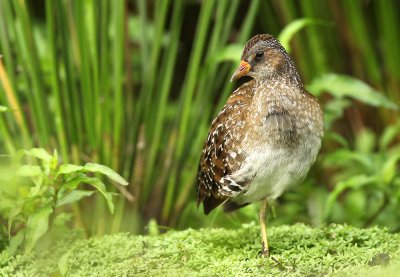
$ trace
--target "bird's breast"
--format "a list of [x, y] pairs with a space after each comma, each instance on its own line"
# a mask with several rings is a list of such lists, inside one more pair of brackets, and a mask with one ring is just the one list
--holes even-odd
[[322, 114], [317, 102], [311, 102], [307, 95], [291, 90], [285, 90], [274, 88], [267, 88], [260, 87], [255, 95], [252, 104], [250, 108], [249, 119], [250, 124], [247, 130], [250, 134], [249, 136], [250, 140], [245, 142], [252, 144], [252, 141], [257, 144], [258, 142], [265, 143], [278, 147], [293, 148], [305, 141], [315, 136], [322, 136], [323, 129]]

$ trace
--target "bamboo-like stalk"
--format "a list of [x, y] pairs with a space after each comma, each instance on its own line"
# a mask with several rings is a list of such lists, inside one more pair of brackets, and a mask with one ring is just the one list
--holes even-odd
[[[152, 112], [155, 114], [154, 119], [154, 124], [153, 133], [150, 137], [150, 141], [148, 155], [146, 163], [146, 171], [147, 177], [145, 180], [144, 186], [148, 188], [153, 180], [154, 182], [155, 177], [152, 173], [157, 156], [159, 150], [163, 132], [166, 131], [165, 125], [165, 116], [171, 87], [174, 70], [177, 58], [177, 54], [179, 43], [179, 38], [181, 31], [181, 26], [183, 17], [182, 12], [182, 1], [180, 0], [174, 3], [173, 7], [170, 37], [170, 43], [163, 61], [160, 77], [159, 96], [155, 96], [159, 99], [154, 101], [157, 105], [158, 109]], [[142, 195], [142, 198], [146, 200], [151, 191], [147, 188], [147, 192]]]
[[400, 43], [400, 37], [396, 26], [399, 26], [400, 22], [398, 15], [396, 14], [398, 6], [394, 3], [389, 1], [381, 1], [374, 3], [378, 6], [376, 10], [377, 12], [380, 35], [382, 39], [382, 47], [384, 50], [382, 51], [384, 63], [387, 70], [386, 75], [385, 84], [383, 85], [386, 89], [386, 91], [390, 98], [396, 101], [400, 101], [400, 96], [398, 92], [400, 89], [400, 54], [397, 47]]
[[[147, 73], [143, 81], [143, 85], [141, 93], [143, 101], [143, 119], [146, 127], [145, 130], [146, 143], [148, 141], [148, 148], [144, 171], [144, 180], [143, 185], [145, 189], [143, 191], [143, 198], [147, 199], [151, 187], [150, 182], [155, 179], [153, 174], [152, 176], [152, 170], [159, 145], [160, 131], [162, 120], [163, 119], [156, 115], [163, 111], [166, 101], [161, 102], [160, 95], [157, 91], [161, 88], [155, 84], [162, 83], [164, 78], [168, 77], [163, 74], [160, 74], [159, 61], [161, 52], [162, 40], [165, 27], [167, 14], [169, 5], [169, 1], [158, 1], [155, 10], [157, 16], [154, 23], [155, 27], [151, 45], [151, 54]], [[172, 44], [172, 51], [176, 51], [176, 46]], [[181, 5], [179, 1], [173, 5]], [[176, 56], [172, 62], [174, 66]], [[154, 107], [158, 107], [158, 109], [154, 111]], [[138, 106], [138, 111], [142, 110]], [[171, 74], [168, 78], [172, 78]]]
[[47, 30], [48, 40], [48, 47], [50, 54], [50, 64], [52, 69], [51, 74], [51, 85], [52, 93], [55, 97], [55, 109], [56, 117], [55, 122], [58, 141], [60, 145], [61, 149], [61, 153], [65, 160], [68, 161], [68, 148], [66, 139], [65, 128], [65, 123], [66, 121], [63, 115], [64, 108], [61, 93], [61, 87], [60, 89], [57, 73], [57, 68], [60, 66], [57, 62], [57, 53], [55, 52], [57, 48], [57, 44], [55, 35], [56, 33], [55, 21], [55, 17], [57, 14], [53, 5], [53, 1], [46, 1]]
[[[197, 75], [199, 70], [200, 59], [204, 48], [205, 41], [214, 3], [213, 1], [207, 0], [202, 2], [193, 48], [190, 59], [186, 76], [181, 93], [182, 95], [180, 106], [181, 110], [178, 131], [178, 136], [182, 139], [177, 142], [176, 149], [174, 156], [177, 161], [182, 160], [185, 140], [184, 138], [187, 133], [192, 96], [193, 95], [197, 79]], [[171, 177], [168, 182], [166, 195], [162, 214], [162, 218], [165, 219], [169, 216], [171, 209], [177, 181], [178, 183], [177, 175], [180, 165], [175, 162], [175, 167], [172, 172]]]
[[347, 16], [352, 33], [353, 42], [357, 45], [358, 49], [356, 49], [362, 53], [358, 53], [362, 58], [365, 65], [360, 65], [358, 59], [353, 62], [356, 68], [359, 72], [359, 76], [363, 77], [367, 77], [370, 81], [375, 83], [380, 84], [382, 80], [382, 76], [380, 75], [378, 63], [377, 58], [372, 47], [373, 44], [369, 33], [366, 28], [366, 21], [364, 18], [363, 10], [361, 5], [361, 1], [357, 0], [358, 1], [342, 1], [344, 10], [347, 14]]
[[[65, 72], [65, 80], [61, 84], [64, 95], [65, 118], [68, 130], [68, 139], [72, 149], [72, 154], [75, 150], [83, 150], [84, 137], [80, 134], [84, 134], [84, 123], [82, 122], [83, 116], [81, 109], [81, 105], [79, 89], [77, 84], [78, 76], [75, 69], [80, 63], [77, 57], [77, 47], [78, 49], [75, 25], [72, 14], [72, 7], [70, 1], [65, 1], [64, 4], [56, 0], [55, 4], [57, 8], [60, 22], [64, 22], [64, 27], [59, 29], [60, 44], [65, 46], [62, 57], [62, 61]], [[74, 153], [71, 158], [74, 163], [78, 163], [80, 160]]]
[[45, 96], [45, 90], [42, 72], [39, 61], [37, 47], [33, 37], [33, 33], [32, 26], [29, 14], [27, 10], [25, 0], [11, 2], [18, 20], [14, 21], [16, 28], [15, 30], [18, 48], [17, 46], [18, 53], [24, 67], [23, 72], [24, 77], [26, 80], [30, 80], [32, 86], [28, 94], [34, 109], [33, 115], [36, 117], [35, 121], [38, 132], [36, 133], [41, 144], [43, 145], [47, 145], [51, 136], [51, 131], [53, 128], [52, 123], [47, 120], [49, 117], [49, 109], [47, 99]]
[[[318, 75], [321, 75], [327, 71], [327, 64], [326, 57], [327, 59], [326, 51], [328, 51], [327, 47], [324, 47], [323, 40], [319, 39], [320, 31], [316, 28], [322, 28], [318, 26], [311, 26], [306, 29], [307, 35], [307, 39], [310, 45], [309, 59], [313, 61], [307, 66], [312, 66], [314, 72], [318, 72]], [[318, 18], [323, 18], [323, 15], [321, 11], [321, 2], [312, 2], [312, 4], [302, 1], [301, 5], [304, 12], [304, 16], [312, 18], [319, 13]]]
[[17, 96], [15, 94], [15, 90], [13, 89], [7, 73], [4, 67], [1, 56], [0, 58], [0, 81], [2, 85], [7, 99], [9, 104], [8, 108], [9, 108], [14, 115], [15, 119], [22, 134], [24, 138], [25, 143], [29, 146], [30, 144], [27, 133], [27, 129], [25, 119], [22, 114], [22, 109], [19, 101]]
[[[118, 157], [121, 153], [120, 151], [123, 125], [124, 125], [123, 118], [124, 109], [123, 92], [123, 80], [124, 76], [123, 72], [124, 64], [124, 51], [123, 47], [125, 46], [124, 17], [125, 1], [123, 0], [113, 1], [113, 11], [111, 19], [113, 23], [115, 37], [113, 39], [113, 43], [112, 50], [114, 55], [113, 58], [113, 70], [114, 74], [112, 87], [114, 92], [113, 99], [113, 129], [113, 151], [112, 153], [113, 157]], [[117, 158], [112, 160], [111, 164], [113, 168], [120, 168], [120, 160]]]
[[76, 25], [75, 23], [77, 38], [77, 54], [81, 65], [77, 68], [80, 76], [81, 88], [80, 99], [81, 103], [84, 107], [83, 112], [83, 120], [85, 128], [85, 133], [89, 142], [90, 150], [92, 150], [95, 143], [95, 130], [93, 122], [95, 116], [93, 109], [94, 98], [93, 91], [93, 86], [92, 69], [90, 63], [90, 48], [93, 47], [90, 43], [88, 32], [89, 27], [87, 22], [86, 17], [89, 12], [88, 9], [89, 5], [86, 5], [86, 1], [77, 1], [73, 3], [74, 18], [76, 21]]

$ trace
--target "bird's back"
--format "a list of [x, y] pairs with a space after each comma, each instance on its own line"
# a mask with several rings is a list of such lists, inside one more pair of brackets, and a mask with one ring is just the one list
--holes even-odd
[[[254, 94], [252, 83], [255, 81], [253, 80], [243, 85], [230, 96], [222, 110], [213, 121], [204, 145], [198, 168], [197, 199], [198, 206], [202, 201], [204, 205], [204, 210], [206, 214], [226, 200], [229, 196], [228, 190], [230, 182], [224, 179], [240, 168], [245, 158], [245, 153], [241, 151], [243, 138], [248, 127], [249, 107], [252, 105]], [[236, 187], [230, 188], [234, 191]]]

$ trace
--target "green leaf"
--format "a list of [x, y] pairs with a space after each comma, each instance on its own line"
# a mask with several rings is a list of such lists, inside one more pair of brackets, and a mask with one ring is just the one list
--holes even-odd
[[83, 170], [83, 167], [81, 166], [70, 164], [61, 164], [57, 173], [57, 175], [62, 174], [69, 174], [81, 171]]
[[6, 211], [12, 210], [15, 206], [17, 201], [10, 197], [6, 195], [2, 194], [2, 189], [0, 186], [0, 195], [1, 199], [0, 204], [0, 212], [8, 210]]
[[22, 207], [17, 205], [11, 210], [11, 211], [9, 215], [8, 216], [8, 233], [9, 237], [11, 237], [11, 233], [12, 225], [14, 221], [14, 220], [22, 211]]
[[399, 162], [400, 158], [400, 153], [398, 152], [394, 154], [393, 154], [385, 161], [382, 167], [381, 173], [382, 175], [383, 183], [386, 184], [386, 185], [391, 183], [397, 172], [397, 163]]
[[128, 185], [128, 182], [122, 177], [117, 173], [110, 168], [106, 166], [97, 164], [95, 163], [86, 163], [84, 166], [84, 170], [88, 171], [89, 172], [95, 172], [100, 173], [105, 175], [114, 181], [122, 185]]
[[332, 192], [330, 193], [326, 202], [326, 205], [324, 218], [327, 219], [337, 198], [339, 197], [341, 193], [348, 189], [359, 189], [364, 186], [374, 182], [375, 180], [376, 182], [376, 177], [374, 176], [367, 176], [362, 174], [360, 175], [356, 175], [348, 179], [348, 180], [337, 183], [337, 184]]
[[318, 78], [312, 81], [312, 83], [306, 88], [316, 96], [320, 96], [324, 92], [328, 92], [332, 95], [338, 98], [350, 97], [366, 104], [376, 107], [383, 107], [391, 109], [397, 109], [397, 105], [384, 96], [382, 93], [374, 89], [362, 81], [347, 75], [340, 75], [329, 73], [330, 74], [325, 74]]
[[58, 153], [56, 149], [54, 149], [53, 153], [53, 157], [52, 155], [50, 162], [50, 167], [53, 171], [57, 169], [58, 161]]
[[63, 197], [57, 201], [56, 207], [59, 207], [68, 204], [76, 202], [85, 197], [88, 197], [92, 195], [95, 191], [76, 190], [73, 190], [73, 191]]
[[35, 213], [29, 216], [27, 223], [26, 232], [26, 248], [27, 250], [31, 250], [35, 246], [37, 241], [46, 233], [49, 227], [49, 217], [53, 210], [49, 204], [40, 209]]
[[376, 137], [374, 133], [370, 129], [366, 128], [364, 128], [356, 135], [355, 147], [359, 152], [364, 153], [371, 153], [374, 149], [376, 141]]
[[44, 176], [41, 175], [37, 176], [31, 177], [32, 181], [34, 182], [35, 186], [31, 187], [28, 195], [29, 197], [40, 196], [42, 187], [43, 183], [43, 177]]
[[40, 176], [42, 173], [40, 166], [32, 165], [21, 165], [17, 170], [16, 174], [19, 176], [26, 177]]
[[239, 44], [230, 44], [218, 51], [209, 59], [208, 63], [213, 64], [219, 63], [221, 62], [228, 61], [239, 62], [239, 60], [241, 56], [243, 48], [243, 46]]
[[345, 194], [345, 197], [343, 205], [345, 206], [346, 213], [346, 217], [349, 221], [350, 219], [354, 222], [360, 222], [366, 215], [366, 210], [368, 201], [367, 200], [368, 197], [364, 190], [353, 190]]
[[78, 176], [70, 180], [69, 180], [62, 185], [62, 189], [69, 189], [73, 190], [74, 189], [80, 184], [85, 183], [89, 183], [93, 180], [98, 179], [96, 178], [92, 178], [82, 174]]
[[16, 178], [16, 171], [11, 167], [0, 166], [0, 185], [2, 182], [3, 184], [1, 185], [0, 186], [0, 190], [5, 188], [6, 187], [4, 184], [10, 182], [14, 183], [15, 186], [17, 184], [15, 184], [16, 182], [12, 180], [15, 178]]
[[326, 132], [325, 139], [327, 140], [329, 139], [336, 142], [337, 143], [339, 143], [341, 147], [346, 148], [350, 147], [348, 142], [344, 137], [337, 133], [333, 132], [328, 132], [327, 134]]
[[20, 230], [17, 234], [12, 237], [11, 236], [9, 247], [9, 251], [11, 255], [14, 255], [16, 252], [18, 248], [22, 243], [24, 240], [25, 234], [25, 230]]
[[25, 155], [37, 158], [44, 161], [49, 162], [51, 161], [52, 156], [47, 153], [47, 151], [41, 148], [33, 148], [29, 150], [24, 150]]
[[356, 166], [360, 165], [369, 170], [374, 169], [374, 165], [370, 155], [364, 154], [365, 153], [354, 152], [347, 149], [340, 149], [338, 150], [333, 152], [327, 155], [326, 156], [324, 160], [324, 165], [327, 166], [342, 166], [345, 164], [350, 164], [350, 162], [352, 166], [351, 170], [352, 169], [358, 168]]
[[8, 111], [8, 107], [0, 105], [0, 113], [3, 112], [4, 112]]
[[159, 235], [160, 231], [159, 232], [159, 227], [157, 223], [156, 219], [153, 218], [152, 220], [151, 218], [147, 226], [149, 235], [152, 236], [154, 236]]
[[103, 195], [107, 202], [109, 209], [112, 214], [114, 213], [114, 206], [112, 198], [112, 194], [107, 192], [104, 183], [102, 183], [99, 179], [95, 178], [91, 178], [92, 180], [87, 183], [91, 185], [94, 187]]
[[114, 206], [112, 201], [112, 197], [111, 193], [108, 193], [105, 186], [98, 178], [90, 177], [86, 176], [82, 174], [82, 175], [79, 176], [70, 180], [62, 185], [62, 189], [64, 190], [69, 189], [74, 189], [80, 184], [85, 183], [90, 185], [94, 187], [103, 195], [107, 202], [110, 212], [113, 213], [114, 211]]
[[333, 26], [333, 24], [327, 21], [311, 18], [300, 18], [302, 19], [297, 19], [286, 25], [284, 29], [281, 32], [278, 37], [278, 39], [283, 47], [285, 48], [288, 53], [290, 53], [291, 48], [290, 47], [290, 43], [289, 43], [293, 36], [299, 31], [308, 25], [318, 25]]
[[381, 137], [380, 136], [379, 144], [380, 150], [384, 150], [388, 147], [390, 143], [392, 143], [395, 138], [399, 135], [400, 131], [400, 121], [397, 123], [386, 127]]
[[347, 99], [339, 98], [334, 98], [324, 105], [324, 118], [325, 128], [329, 130], [334, 121], [342, 117], [343, 113], [344, 110], [351, 105], [351, 101]]

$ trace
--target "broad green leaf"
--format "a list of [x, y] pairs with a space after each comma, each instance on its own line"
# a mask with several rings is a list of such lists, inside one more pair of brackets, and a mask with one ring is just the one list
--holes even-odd
[[382, 175], [383, 183], [386, 185], [390, 183], [392, 183], [391, 182], [395, 176], [398, 170], [397, 167], [397, 165], [400, 159], [400, 153], [398, 152], [393, 155], [389, 157], [390, 158], [386, 160], [382, 167], [381, 173]]
[[8, 109], [8, 107], [0, 105], [0, 114], [2, 112], [6, 112]]
[[128, 185], [128, 182], [124, 180], [124, 178], [110, 168], [106, 166], [97, 164], [95, 163], [87, 163], [84, 165], [84, 169], [89, 172], [95, 172], [100, 173], [105, 175], [114, 181], [122, 185]]
[[42, 188], [43, 182], [43, 176], [41, 175], [37, 175], [39, 176], [35, 176], [31, 177], [31, 179], [34, 183], [36, 185], [31, 187], [28, 195], [30, 196], [28, 197], [41, 196], [40, 193]]
[[297, 19], [286, 25], [284, 29], [281, 32], [278, 37], [278, 39], [283, 47], [285, 48], [289, 54], [291, 50], [290, 45], [290, 41], [295, 34], [302, 29], [308, 25], [319, 25], [332, 26], [333, 24], [329, 22], [313, 18], [300, 18], [302, 19]]
[[74, 189], [80, 184], [84, 183], [88, 183], [97, 179], [98, 178], [92, 178], [82, 174], [78, 176], [70, 180], [69, 180], [62, 185], [62, 189], [69, 189], [73, 190]]
[[326, 132], [325, 138], [326, 140], [330, 139], [340, 144], [340, 146], [344, 148], [348, 148], [349, 147], [349, 143], [348, 142], [344, 137], [337, 133], [333, 132], [328, 132], [327, 134]]
[[160, 231], [159, 233], [159, 228], [156, 220], [153, 218], [152, 220], [151, 218], [147, 226], [149, 235], [152, 236], [154, 236], [159, 235]]
[[14, 221], [14, 220], [22, 211], [22, 207], [20, 205], [16, 205], [11, 211], [9, 215], [8, 216], [8, 233], [9, 237], [11, 237], [11, 233], [12, 225]]
[[324, 109], [324, 119], [325, 127], [328, 131], [329, 130], [333, 122], [339, 118], [341, 118], [345, 109], [351, 105], [351, 101], [348, 99], [339, 98], [335, 98], [325, 104]]
[[16, 173], [18, 176], [27, 177], [40, 176], [42, 173], [40, 166], [32, 165], [23, 165], [18, 168]]
[[105, 185], [97, 178], [85, 176], [83, 174], [67, 182], [62, 185], [62, 189], [66, 190], [67, 189], [74, 189], [80, 184], [85, 183], [90, 185], [94, 187], [103, 195], [107, 202], [110, 212], [113, 213], [114, 211], [114, 206], [112, 200], [112, 195], [106, 191]]
[[382, 135], [379, 140], [379, 144], [380, 150], [384, 150], [388, 147], [390, 143], [392, 143], [395, 138], [400, 134], [400, 120], [398, 123], [385, 127], [385, 129]]
[[0, 206], [0, 214], [3, 211], [8, 211], [14, 208], [16, 204], [16, 200], [12, 199], [9, 199], [6, 195], [2, 194], [2, 190], [0, 187], [0, 199], [1, 197]]
[[397, 109], [397, 105], [384, 96], [382, 93], [374, 89], [365, 83], [360, 80], [350, 76], [345, 75], [341, 75], [331, 73], [325, 74], [318, 78], [312, 81], [312, 83], [306, 88], [316, 96], [320, 96], [324, 92], [328, 92], [332, 95], [338, 98], [350, 97], [366, 104], [376, 107], [383, 107], [393, 109]]
[[82, 169], [83, 171], [83, 167], [81, 166], [70, 164], [61, 164], [57, 173], [57, 175], [62, 174], [69, 174], [81, 171]]
[[25, 234], [25, 230], [20, 230], [17, 234], [12, 237], [11, 236], [9, 247], [9, 251], [11, 255], [14, 255], [16, 252], [18, 248], [22, 243], [24, 240]]
[[29, 250], [33, 249], [33, 248], [38, 240], [46, 233], [49, 227], [49, 217], [50, 215], [53, 211], [49, 203], [48, 205], [47, 205], [40, 209], [35, 213], [29, 216], [27, 223], [26, 232], [26, 249]]
[[41, 148], [33, 148], [29, 150], [24, 150], [25, 155], [26, 155], [37, 158], [41, 160], [43, 160], [47, 162], [51, 162], [50, 161], [52, 157], [52, 156], [47, 153], [47, 151]]
[[76, 202], [85, 197], [91, 196], [95, 191], [76, 190], [73, 190], [73, 191], [63, 197], [57, 201], [57, 205], [56, 206], [58, 207], [75, 202]]
[[239, 44], [230, 44], [220, 50], [214, 54], [213, 55], [209, 60], [209, 64], [214, 64], [226, 61], [231, 61], [239, 63], [243, 48], [243, 46]]
[[364, 153], [370, 153], [374, 150], [376, 139], [374, 132], [367, 128], [363, 128], [356, 136], [355, 147], [359, 152]]
[[376, 181], [376, 177], [374, 176], [367, 176], [362, 174], [360, 175], [356, 175], [348, 179], [348, 180], [337, 183], [337, 184], [334, 189], [329, 195], [326, 202], [326, 205], [324, 218], [327, 219], [329, 216], [331, 212], [333, 206], [336, 200], [340, 195], [343, 192], [347, 189], [359, 189], [364, 186], [374, 182]]
[[0, 181], [2, 185], [0, 185], [0, 189], [4, 188], [6, 183], [10, 182], [15, 183], [15, 181], [12, 181], [13, 177], [14, 179], [16, 175], [16, 171], [12, 168], [14, 167], [1, 167], [0, 165]]
[[343, 204], [345, 207], [346, 215], [345, 215], [347, 219], [351, 218], [353, 222], [357, 222], [361, 223], [363, 218], [365, 218], [366, 214], [365, 212], [367, 207], [368, 200], [367, 199], [368, 197], [364, 190], [359, 189], [361, 190], [352, 190], [348, 192], [346, 192], [344, 202], [343, 200]]
[[360, 165], [364, 167], [369, 169], [373, 169], [374, 167], [373, 161], [371, 159], [370, 155], [368, 155], [363, 153], [355, 152], [345, 149], [342, 149], [335, 151], [327, 155], [324, 160], [324, 165], [327, 166], [342, 166], [346, 164], [352, 163], [352, 168], [354, 168], [358, 165]]
[[95, 178], [91, 178], [92, 180], [87, 183], [91, 185], [94, 187], [103, 195], [107, 202], [109, 209], [111, 213], [114, 213], [114, 206], [112, 198], [112, 194], [106, 191], [106, 188], [104, 184], [99, 179]]

